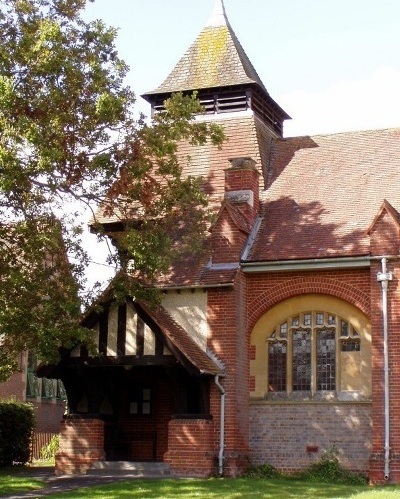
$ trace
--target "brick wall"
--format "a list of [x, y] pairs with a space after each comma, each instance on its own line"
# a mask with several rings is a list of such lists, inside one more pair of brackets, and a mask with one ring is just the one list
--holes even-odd
[[66, 402], [59, 400], [42, 400], [38, 402], [34, 400], [27, 400], [34, 405], [35, 411], [36, 426], [35, 427], [36, 431], [42, 432], [59, 433], [61, 421], [66, 410]]
[[[244, 314], [245, 298], [244, 277], [239, 275], [236, 282], [235, 289], [228, 289], [210, 290], [208, 297], [209, 302], [208, 317], [210, 330], [209, 339], [209, 346], [221, 360], [225, 367], [226, 376], [220, 380], [226, 392], [225, 417], [225, 445], [224, 474], [228, 476], [235, 476], [242, 472], [247, 463], [248, 451], [248, 398], [249, 394], [248, 385], [248, 344], [245, 332]], [[220, 438], [219, 422], [220, 418], [220, 391], [212, 384], [210, 405], [215, 424], [214, 439], [214, 453], [218, 453]]]
[[98, 419], [66, 419], [61, 422], [60, 441], [60, 448], [56, 455], [56, 474], [61, 474], [86, 473], [92, 464], [105, 459], [104, 448], [104, 422]]
[[348, 270], [334, 270], [314, 272], [288, 272], [252, 275], [248, 276], [247, 321], [249, 334], [259, 318], [276, 304], [290, 297], [313, 293], [335, 296], [348, 302], [356, 307], [369, 316], [370, 312], [370, 274], [369, 269], [350, 269]]
[[[7, 382], [0, 383], [0, 398], [8, 398], [12, 397], [19, 401], [25, 401], [26, 379], [25, 369], [23, 372], [18, 372], [13, 374]], [[21, 355], [20, 368], [24, 369], [22, 361], [24, 355]]]
[[213, 421], [201, 419], [174, 419], [169, 422], [168, 443], [168, 450], [164, 456], [164, 461], [169, 464], [172, 472], [184, 475], [205, 477], [214, 474], [213, 433]]
[[211, 239], [212, 251], [211, 255], [213, 264], [224, 263], [238, 263], [240, 259], [240, 256], [249, 235], [243, 231], [234, 223], [226, 208], [220, 215], [218, 220], [212, 230], [212, 237]]
[[[317, 403], [300, 403], [253, 401], [250, 406], [250, 453], [253, 464], [268, 462], [281, 469], [289, 471], [301, 468], [320, 458], [323, 451], [328, 450], [333, 446], [337, 447], [342, 464], [353, 470], [368, 472], [372, 446], [372, 408], [370, 403], [331, 402]], [[257, 321], [267, 312], [277, 305], [292, 297], [314, 294], [331, 296], [339, 298], [354, 306], [369, 318], [375, 306], [370, 297], [371, 287], [371, 278], [370, 269], [358, 269], [330, 270], [314, 272], [286, 272], [251, 275], [247, 275], [247, 329], [249, 337]], [[254, 379], [250, 379], [250, 389], [255, 389]], [[250, 351], [250, 355], [253, 359], [256, 351]]]
[[295, 404], [281, 403], [269, 403], [262, 401], [250, 403], [250, 437], [251, 459], [253, 464], [261, 464], [267, 462], [284, 471], [294, 471], [305, 467], [321, 457], [323, 451], [336, 447], [339, 453], [338, 457], [343, 465], [352, 470], [364, 472], [368, 471], [372, 435], [371, 404], [367, 403], [301, 403]]
[[54, 399], [26, 398], [26, 373], [27, 353], [21, 353], [19, 360], [19, 364], [21, 371], [13, 374], [6, 382], [0, 383], [0, 398], [7, 399], [11, 397], [19, 401], [32, 403], [34, 407], [35, 419], [35, 431], [41, 432], [58, 433], [61, 421], [66, 409], [66, 402]]
[[373, 446], [370, 463], [370, 479], [372, 483], [400, 483], [400, 429], [398, 415], [400, 411], [400, 343], [399, 339], [400, 315], [400, 289], [399, 285], [400, 271], [400, 266], [398, 258], [387, 260], [387, 270], [393, 272], [393, 281], [388, 281], [388, 304], [387, 308], [388, 314], [389, 393], [389, 411], [390, 433], [389, 437], [390, 457], [388, 475], [385, 479], [385, 421], [384, 398], [383, 322], [381, 305], [382, 301], [382, 288], [381, 283], [377, 281], [377, 273], [382, 271], [381, 255], [399, 255], [399, 228], [398, 221], [392, 217], [389, 211], [383, 209], [375, 221], [370, 231], [371, 243], [371, 252], [378, 259], [371, 261], [371, 303], [375, 304], [371, 315], [372, 337], [372, 412], [374, 432], [373, 437]]

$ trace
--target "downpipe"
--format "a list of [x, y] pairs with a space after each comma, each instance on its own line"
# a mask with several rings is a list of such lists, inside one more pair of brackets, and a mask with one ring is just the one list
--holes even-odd
[[220, 439], [218, 459], [218, 472], [219, 476], [223, 476], [224, 455], [225, 441], [225, 402], [226, 392], [222, 386], [219, 381], [219, 375], [215, 375], [215, 384], [220, 392]]
[[387, 310], [388, 300], [388, 282], [393, 279], [393, 273], [387, 271], [387, 259], [383, 257], [381, 261], [382, 267], [382, 272], [378, 272], [376, 281], [381, 282], [382, 288], [382, 308], [383, 330], [384, 354], [384, 476], [385, 480], [389, 480], [390, 474], [390, 428], [389, 381], [389, 368], [388, 345], [388, 314]]

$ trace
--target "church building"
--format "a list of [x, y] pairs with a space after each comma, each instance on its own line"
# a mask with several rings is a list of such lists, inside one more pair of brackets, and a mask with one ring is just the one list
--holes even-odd
[[[210, 231], [210, 249], [207, 254], [176, 266], [161, 283], [163, 302], [155, 308], [131, 296], [118, 305], [104, 294], [102, 313], [95, 308], [85, 316], [84, 324], [91, 328], [100, 356], [91, 357], [84, 346], [72, 350], [51, 375], [62, 379], [68, 397], [69, 415], [61, 424], [61, 445], [56, 464], [58, 472], [85, 472], [98, 461], [164, 462], [173, 473], [190, 476], [237, 476], [250, 464], [268, 463], [285, 472], [304, 468], [328, 452], [336, 452], [341, 463], [348, 469], [368, 474], [372, 483], [400, 483], [400, 315], [400, 128], [285, 138], [282, 127], [289, 115], [273, 100], [238, 40], [228, 20], [222, 0], [218, 0], [209, 22], [160, 86], [143, 96], [157, 113], [172, 93], [197, 91], [207, 119], [223, 126], [227, 139], [221, 148], [181, 144], [180, 158], [192, 157], [184, 169], [186, 174], [201, 175], [211, 204], [218, 207], [218, 216]], [[124, 221], [102, 214], [100, 220], [107, 235], [123, 229]]]

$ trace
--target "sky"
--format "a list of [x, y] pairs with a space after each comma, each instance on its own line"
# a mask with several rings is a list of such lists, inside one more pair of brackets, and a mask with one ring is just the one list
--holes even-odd
[[[312, 135], [382, 128], [400, 127], [400, 0], [224, 0], [229, 22], [271, 96], [293, 118], [285, 123], [284, 136]], [[206, 24], [213, 10], [215, 0], [96, 0], [88, 4], [84, 16], [86, 20], [101, 19], [108, 25], [118, 28], [117, 48], [120, 55], [131, 68], [126, 81], [137, 94], [137, 110], [150, 115], [149, 105], [139, 96], [159, 86]], [[108, 276], [106, 267], [95, 266], [89, 271], [97, 276]], [[94, 259], [100, 261], [101, 250], [93, 246]]]
[[[285, 136], [309, 134], [332, 133], [354, 130], [395, 127], [400, 126], [400, 0], [225, 0], [226, 13], [232, 27], [270, 94], [292, 118], [285, 126]], [[149, 115], [149, 107], [139, 95], [155, 88], [162, 82], [205, 25], [212, 12], [216, 0], [96, 0], [87, 6], [86, 19], [102, 18], [107, 24], [119, 28], [117, 47], [121, 56], [131, 68], [128, 81], [138, 97], [138, 107]]]

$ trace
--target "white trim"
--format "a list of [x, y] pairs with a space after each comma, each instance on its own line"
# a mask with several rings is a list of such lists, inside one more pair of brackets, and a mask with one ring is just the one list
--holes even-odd
[[335, 258], [315, 259], [293, 260], [282, 260], [262, 262], [242, 262], [241, 266], [244, 273], [275, 272], [280, 271], [303, 270], [335, 269], [344, 268], [366, 268], [370, 267], [371, 257], [367, 256], [361, 257], [349, 257]]

